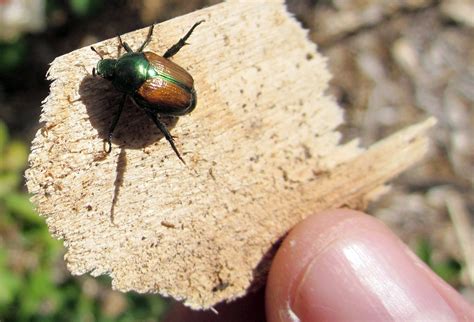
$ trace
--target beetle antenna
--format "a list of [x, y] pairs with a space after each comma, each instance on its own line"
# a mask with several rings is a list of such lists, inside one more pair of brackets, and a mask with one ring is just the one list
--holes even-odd
[[93, 51], [102, 59], [104, 59], [102, 55], [92, 46], [90, 47], [92, 51]]

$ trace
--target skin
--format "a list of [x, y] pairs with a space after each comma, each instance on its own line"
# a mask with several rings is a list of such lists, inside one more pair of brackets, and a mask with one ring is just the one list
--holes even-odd
[[283, 322], [306, 321], [388, 321], [392, 320], [455, 321], [474, 321], [474, 308], [458, 293], [450, 286], [443, 281], [422, 262], [383, 224], [375, 218], [357, 211], [340, 209], [326, 211], [309, 217], [294, 227], [282, 244], [273, 261], [265, 290], [249, 295], [230, 304], [221, 304], [215, 307], [219, 315], [212, 312], [195, 312], [177, 303], [170, 311], [166, 321], [254, 321]]

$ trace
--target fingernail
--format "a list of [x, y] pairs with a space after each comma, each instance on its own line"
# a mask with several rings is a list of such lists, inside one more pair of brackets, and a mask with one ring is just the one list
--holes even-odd
[[343, 235], [333, 240], [311, 259], [301, 275], [297, 278], [295, 291], [290, 301], [290, 307], [301, 321], [313, 321], [315, 316], [320, 320], [355, 320], [366, 321], [373, 320], [382, 321], [395, 320], [456, 320], [456, 316], [451, 308], [433, 286], [430, 281], [411, 260], [407, 253], [407, 248], [395, 237], [365, 232], [361, 229], [348, 236]]

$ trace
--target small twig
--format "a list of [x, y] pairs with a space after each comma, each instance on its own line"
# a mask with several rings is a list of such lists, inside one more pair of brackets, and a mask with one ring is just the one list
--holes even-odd
[[470, 222], [468, 211], [463, 199], [458, 194], [453, 191], [448, 194], [446, 201], [446, 205], [461, 249], [469, 279], [470, 285], [474, 285], [474, 253], [473, 249], [474, 241], [474, 231]]

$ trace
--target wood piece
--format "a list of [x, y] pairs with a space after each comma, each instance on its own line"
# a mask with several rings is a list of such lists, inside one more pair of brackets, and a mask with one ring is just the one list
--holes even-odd
[[[110, 155], [103, 154], [103, 141], [121, 97], [106, 80], [92, 77], [90, 73], [99, 58], [87, 47], [57, 58], [52, 64], [48, 76], [53, 81], [50, 94], [44, 102], [41, 120], [44, 124], [34, 139], [26, 182], [41, 215], [45, 216], [50, 230], [55, 237], [65, 241], [67, 267], [74, 274], [111, 275], [114, 288], [122, 291], [155, 292], [181, 300], [193, 309], [208, 308], [221, 301], [240, 297], [264, 278], [277, 242], [299, 221], [318, 210], [348, 205], [362, 207], [368, 199], [384, 190], [385, 182], [422, 158], [427, 148], [426, 130], [435, 123], [432, 119], [407, 129], [365, 150], [357, 146], [357, 140], [339, 145], [340, 135], [336, 129], [342, 123], [343, 113], [331, 97], [324, 94], [330, 77], [324, 59], [307, 38], [307, 34], [285, 9], [283, 1], [263, 2], [229, 1], [157, 25], [148, 50], [163, 53], [197, 21], [205, 19], [189, 40], [189, 44], [172, 59], [193, 75], [199, 103], [192, 115], [166, 121], [187, 164], [181, 163], [154, 125], [139, 108], [127, 103], [113, 141], [113, 149]], [[118, 39], [110, 39], [93, 45], [106, 56], [117, 57]], [[146, 28], [122, 36], [133, 48], [137, 48], [147, 34]]]

